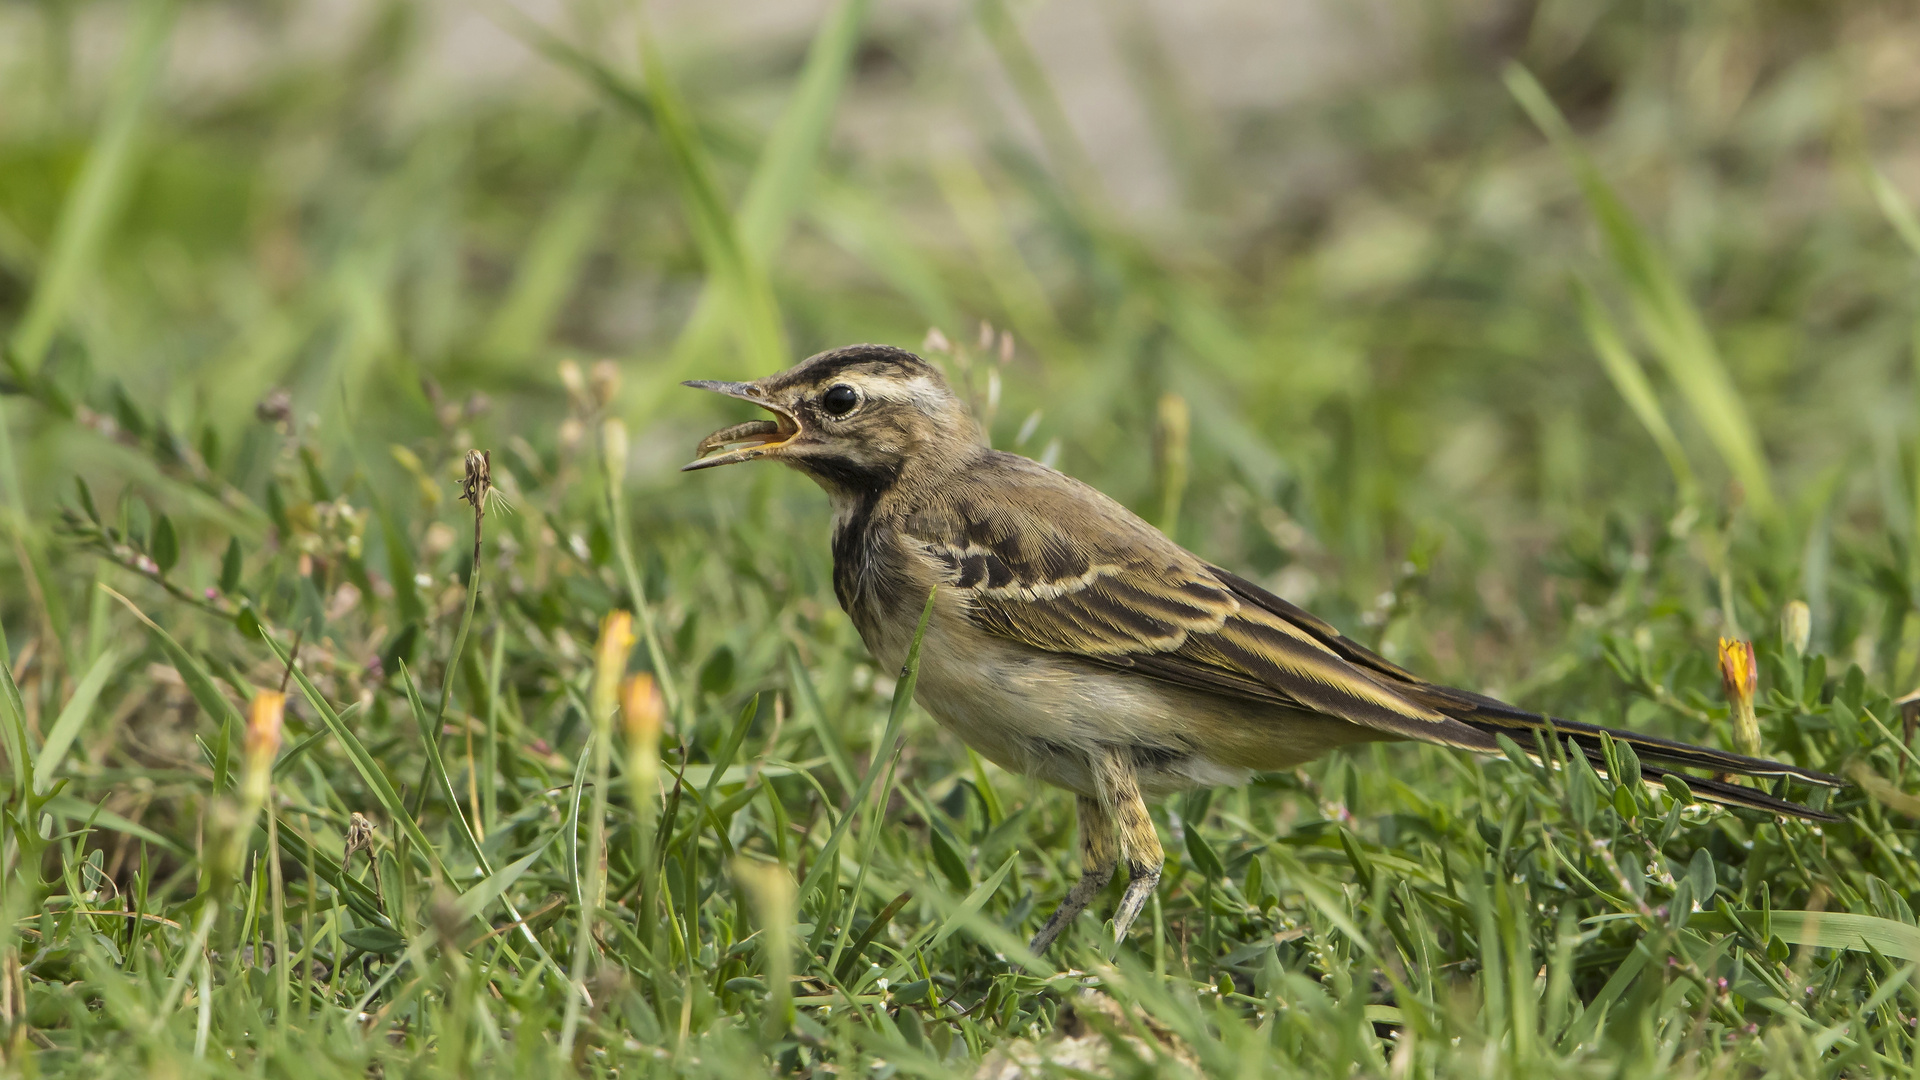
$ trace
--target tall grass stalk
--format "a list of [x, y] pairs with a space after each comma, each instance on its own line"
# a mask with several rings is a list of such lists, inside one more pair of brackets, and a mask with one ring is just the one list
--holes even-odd
[[559, 1057], [564, 1061], [571, 1059], [582, 1008], [589, 999], [586, 982], [594, 944], [594, 922], [606, 904], [607, 845], [606, 824], [614, 716], [628, 656], [634, 643], [631, 613], [616, 610], [604, 619], [596, 649], [591, 705], [592, 739], [583, 753], [591, 753], [593, 786], [583, 884], [570, 977], [574, 986], [559, 1039]]

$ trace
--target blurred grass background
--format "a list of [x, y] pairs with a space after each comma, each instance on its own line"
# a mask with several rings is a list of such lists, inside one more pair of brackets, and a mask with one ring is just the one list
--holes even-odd
[[[1240, 15], [1274, 37], [1237, 43], [1237, 71], [1206, 71], [1235, 24], [1169, 35], [1189, 18], [1131, 3], [1106, 12], [1036, 9], [1033, 42], [1001, 10], [858, 9], [838, 117], [783, 125], [815, 22], [786, 13], [786, 33], [720, 27], [671, 8], [653, 18], [712, 192], [689, 194], [639, 88], [630, 19], [586, 5], [541, 30], [507, 13], [377, 4], [319, 19], [298, 7], [183, 6], [142, 83], [138, 12], [113, 5], [11, 5], [0, 237], [19, 346], [76, 400], [114, 383], [179, 438], [240, 450], [259, 399], [284, 386], [325, 437], [377, 447], [421, 423], [423, 374], [453, 397], [488, 393], [499, 430], [550, 430], [564, 413], [552, 364], [563, 356], [619, 358], [649, 512], [706, 504], [711, 495], [668, 474], [713, 408], [666, 389], [683, 375], [755, 375], [820, 348], [866, 338], [917, 344], [931, 326], [968, 341], [983, 318], [1016, 334], [995, 436], [1036, 453], [1058, 439], [1061, 465], [1142, 508], [1156, 501], [1152, 410], [1161, 391], [1183, 395], [1199, 420], [1179, 535], [1216, 558], [1272, 576], [1294, 566], [1290, 593], [1353, 621], [1410, 553], [1437, 552], [1449, 676], [1509, 682], [1531, 669], [1530, 643], [1564, 636], [1542, 556], [1616, 513], [1644, 520], [1672, 503], [1669, 470], [1594, 358], [1572, 288], [1582, 275], [1616, 307], [1631, 283], [1608, 269], [1572, 171], [1500, 84], [1501, 64], [1516, 57], [1541, 79], [1705, 317], [1793, 514], [1912, 531], [1901, 456], [1910, 439], [1911, 260], [1863, 177], [1873, 161], [1898, 185], [1914, 172], [1900, 132], [1913, 44], [1892, 9], [1723, 11], [1712, 5], [1576, 13], [1555, 4], [1413, 14], [1395, 7], [1315, 12], [1298, 40], [1279, 17]], [[44, 516], [62, 479], [51, 461], [110, 468], [100, 443], [15, 405], [27, 504]], [[97, 139], [117, 165], [87, 236], [61, 236], [61, 207]], [[1678, 436], [1717, 506], [1728, 478], [1705, 427], [1656, 370]], [[1816, 605], [1822, 644], [1848, 651], [1869, 615]], [[36, 273], [71, 239], [77, 265], [27, 321]], [[715, 246], [740, 248], [751, 315], [721, 314], [733, 286]], [[707, 195], [741, 214], [730, 242], [702, 237]], [[1093, 71], [1086, 88], [1049, 74], [1050, 46]], [[463, 27], [502, 76], [460, 72]], [[1272, 67], [1330, 51], [1311, 87]], [[784, 477], [767, 481], [801, 513], [816, 501]], [[584, 29], [604, 57], [564, 42]]]
[[[1580, 719], [1711, 740], [1725, 725], [1712, 674], [1717, 635], [1771, 639], [1782, 697], [1774, 749], [1835, 770], [1862, 753], [1906, 780], [1888, 703], [1920, 682], [1920, 439], [1916, 287], [1920, 22], [1900, 3], [1084, 3], [500, 4], [13, 1], [0, 8], [0, 332], [4, 337], [0, 614], [20, 695], [21, 755], [38, 755], [95, 666], [108, 659], [55, 760], [81, 797], [190, 851], [223, 775], [219, 713], [96, 584], [127, 592], [244, 700], [280, 677], [237, 609], [305, 643], [318, 685], [354, 722], [445, 857], [492, 868], [540, 851], [536, 833], [580, 820], [592, 644], [605, 611], [637, 604], [658, 635], [634, 662], [678, 689], [667, 736], [683, 763], [792, 758], [826, 783], [770, 782], [789, 809], [740, 803], [682, 868], [741, 946], [754, 922], [722, 856], [740, 846], [799, 870], [778, 816], [836, 818], [879, 735], [893, 679], [873, 670], [827, 588], [826, 503], [801, 477], [770, 469], [685, 479], [674, 471], [727, 407], [676, 387], [682, 377], [753, 377], [840, 343], [928, 341], [989, 419], [995, 444], [1045, 459], [1117, 496], [1209, 559], [1252, 575], [1424, 673]], [[1351, 853], [1299, 821], [1352, 817], [1353, 843], [1481, 851], [1525, 800], [1437, 751], [1379, 748], [1183, 811], [1217, 826], [1227, 865], [1253, 921], [1155, 929], [1158, 971], [1192, 962], [1197, 986], [1317, 887], [1268, 909], [1243, 873], [1289, 835]], [[962, 849], [958, 896], [1022, 853], [990, 913], [1017, 936], [1072, 875], [1069, 807], [1059, 795], [971, 766], [961, 746], [912, 714], [894, 814]], [[465, 653], [447, 670], [471, 572], [454, 482], [467, 448], [487, 446], [517, 515], [489, 515], [492, 588]], [[752, 998], [741, 956], [692, 954], [682, 983], [638, 991], [685, 1069], [684, 1040]], [[378, 810], [348, 756], [327, 742], [308, 750], [293, 808], [335, 853], [349, 812]], [[1774, 883], [1776, 906], [1869, 897], [1868, 870], [1895, 892], [1920, 888], [1891, 824], [1887, 848]], [[40, 1034], [76, 1067], [134, 1051], [187, 1063], [205, 1028], [116, 1043], [76, 1013]], [[20, 812], [9, 858], [59, 842], [11, 900], [56, 893], [90, 846]], [[930, 1071], [1055, 1025], [1062, 989], [1048, 992], [927, 1059]], [[484, 740], [427, 751], [395, 676], [402, 660]], [[945, 944], [958, 1009], [1020, 1000], [988, 945]], [[410, 862], [390, 814], [400, 892], [382, 910], [414, 942], [434, 874]], [[827, 1029], [767, 1051], [789, 1069], [886, 1050]], [[1786, 1021], [1777, 1028], [1810, 1074], [1912, 1060], [1904, 1042], [1847, 1064]], [[50, 945], [78, 916], [9, 953], [22, 1001], [52, 986]], [[1276, 1051], [1263, 1068], [1385, 1061], [1343, 1027], [1338, 1045]], [[1807, 601], [1825, 689], [1773, 629], [1791, 599]], [[1320, 870], [1377, 932], [1371, 872], [1360, 855]], [[1573, 998], [1599, 991], [1625, 943], [1583, 939]], [[148, 872], [122, 835], [91, 843], [125, 893]], [[1528, 1070], [1510, 1012], [1462, 1026]], [[888, 900], [849, 880], [846, 915], [803, 925], [868, 926]], [[1690, 820], [1667, 857], [1737, 859]], [[471, 791], [469, 815], [498, 846], [469, 859], [454, 808]], [[560, 988], [518, 1014], [572, 1032]], [[348, 1062], [380, 1055], [335, 1016], [328, 1027]], [[1174, 877], [1168, 904], [1211, 913], [1216, 897]], [[1433, 939], [1455, 959], [1482, 952], [1465, 923]], [[1822, 953], [1832, 985], [1863, 986], [1856, 959]], [[903, 922], [956, 918], [921, 886]], [[904, 887], [929, 856], [908, 846], [884, 872]], [[305, 876], [306, 917], [325, 921], [334, 892]], [[1282, 956], [1316, 978], [1361, 956]], [[1333, 999], [1387, 1008], [1363, 972]], [[564, 966], [582, 935], [562, 920], [545, 946]], [[842, 939], [821, 964], [859, 995]], [[329, 731], [297, 701], [288, 738]], [[757, 774], [730, 773], [714, 799], [757, 791]], [[1546, 913], [1528, 931], [1549, 956], [1559, 925]], [[445, 799], [428, 784], [438, 752], [452, 763]], [[193, 905], [190, 858], [166, 902]], [[1437, 1044], [1421, 1068], [1470, 1069]], [[1847, 697], [1846, 724], [1803, 721]], [[759, 717], [735, 736], [734, 717], [761, 690]], [[474, 1035], [473, 1062], [513, 1058]], [[608, 417], [631, 435], [607, 462]], [[1687, 1017], [1656, 994], [1642, 1016]], [[1721, 871], [1745, 905], [1759, 884]]]

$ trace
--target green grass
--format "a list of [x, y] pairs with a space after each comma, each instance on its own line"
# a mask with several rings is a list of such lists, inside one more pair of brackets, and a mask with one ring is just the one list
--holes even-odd
[[[995, 1053], [1142, 1076], [1182, 1066], [1228, 1076], [1894, 1076], [1914, 1073], [1920, 998], [1920, 766], [1898, 698], [1920, 684], [1920, 281], [1904, 90], [1857, 74], [1904, 31], [1868, 9], [1539, 6], [1521, 26], [1430, 5], [1394, 7], [1398, 59], [1298, 101], [1209, 112], [1139, 4], [1107, 23], [1174, 194], [1169, 210], [1132, 214], [1089, 150], [1026, 6], [983, 0], [952, 23], [907, 23], [886, 5], [846, 0], [779, 54], [631, 35], [615, 6], [583, 3], [546, 28], [499, 15], [569, 92], [409, 96], [423, 15], [403, 0], [381, 6], [342, 51], [274, 65], [218, 92], [184, 93], [178, 53], [207, 4], [15, 4], [0, 82], [0, 755], [0, 1052], [10, 1073], [85, 1076], [973, 1075]], [[1156, 808], [1170, 860], [1156, 900], [1117, 952], [1100, 923], [1120, 884], [1041, 958], [1022, 946], [1077, 874], [1071, 799], [980, 762], [907, 700], [913, 675], [876, 670], [831, 595], [825, 499], [782, 470], [673, 471], [727, 407], [676, 380], [755, 375], [848, 341], [922, 342], [929, 330], [999, 445], [1049, 459], [1423, 673], [1575, 718], [1731, 745], [1714, 658], [1722, 634], [1755, 641], [1766, 751], [1861, 781], [1826, 804], [1848, 820], [1819, 828], [1690, 806], [1683, 786], [1614, 785], [1580, 763], [1380, 745]], [[478, 567], [457, 485], [468, 449], [485, 447], [513, 512], [490, 508]], [[848, 105], [966, 127], [966, 138], [876, 147]], [[122, 20], [113, 64], [77, 63], [89, 16]], [[632, 692], [644, 672], [661, 692], [658, 756]], [[1779, 626], [1790, 600], [1813, 612], [1804, 652]], [[249, 725], [286, 688], [278, 746]], [[356, 814], [375, 824], [371, 850], [346, 844]]]

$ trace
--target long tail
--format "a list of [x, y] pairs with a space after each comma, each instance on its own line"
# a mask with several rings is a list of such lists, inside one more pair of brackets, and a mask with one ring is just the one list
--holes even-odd
[[[1642, 761], [1641, 774], [1654, 781], [1678, 773], [1674, 766], [1759, 777], [1783, 777], [1817, 786], [1839, 789], [1847, 783], [1839, 777], [1793, 765], [1684, 743], [1642, 733], [1553, 718], [1522, 710], [1492, 698], [1453, 688], [1423, 684], [1425, 703], [1487, 734], [1508, 734], [1524, 749], [1532, 749], [1531, 731], [1540, 731], [1576, 745], [1599, 771], [1605, 772], [1601, 735], [1631, 747]], [[1715, 779], [1681, 774], [1689, 790], [1702, 801], [1817, 821], [1842, 821], [1840, 816], [1777, 797], [1767, 792]]]
[[[1846, 786], [1839, 777], [1784, 763], [1735, 754], [1638, 733], [1542, 716], [1484, 695], [1428, 682], [1340, 634], [1333, 626], [1247, 580], [1215, 566], [1210, 571], [1232, 587], [1239, 597], [1293, 623], [1344, 659], [1380, 679], [1395, 692], [1487, 735], [1530, 733], [1514, 740], [1525, 750], [1533, 750], [1531, 731], [1550, 732], [1549, 737], [1574, 743], [1601, 772], [1606, 768], [1601, 745], [1602, 735], [1632, 747], [1641, 764], [1642, 775], [1655, 781], [1676, 773], [1674, 766], [1761, 777], [1782, 777], [1829, 789]], [[1769, 793], [1715, 779], [1687, 775], [1682, 778], [1693, 793], [1705, 801], [1816, 821], [1843, 821], [1834, 814], [1775, 797]], [[1449, 744], [1490, 753], [1494, 748], [1490, 737], [1484, 747], [1443, 739]]]

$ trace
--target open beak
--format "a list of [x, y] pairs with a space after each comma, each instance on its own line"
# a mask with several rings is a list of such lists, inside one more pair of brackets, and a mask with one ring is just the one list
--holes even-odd
[[774, 419], [751, 421], [721, 429], [703, 439], [696, 449], [697, 459], [682, 467], [682, 471], [691, 471], [758, 459], [786, 445], [799, 434], [799, 423], [788, 411], [766, 400], [764, 391], [753, 383], [689, 380], [682, 385], [715, 392], [754, 403], [774, 414]]

